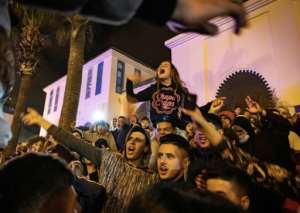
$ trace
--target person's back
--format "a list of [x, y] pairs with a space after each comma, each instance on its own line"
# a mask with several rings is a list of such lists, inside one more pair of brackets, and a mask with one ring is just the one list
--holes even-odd
[[270, 163], [277, 164], [280, 166], [284, 167], [291, 171], [295, 170], [295, 166], [291, 160], [292, 152], [289, 146], [288, 136], [289, 134], [289, 125], [288, 120], [282, 117], [271, 112], [268, 112], [267, 118], [263, 121], [263, 125], [261, 131], [261, 133], [256, 136], [255, 141], [255, 151], [254, 156], [262, 160], [267, 161]]
[[104, 187], [92, 181], [89, 181], [83, 178], [76, 178], [75, 180], [74, 187], [78, 195], [80, 205], [81, 205], [82, 209], [82, 213], [97, 213], [101, 212], [107, 198], [106, 195], [106, 191]]
[[198, 192], [196, 191], [188, 185], [184, 184], [172, 183], [164, 184], [159, 184], [152, 187], [135, 197], [130, 204], [128, 213], [158, 213], [156, 212], [165, 213], [183, 213], [181, 212], [190, 213], [198, 212], [205, 213], [220, 213], [218, 212], [227, 213], [234, 213], [243, 212], [240, 208], [232, 204], [224, 198], [220, 196], [206, 192]]

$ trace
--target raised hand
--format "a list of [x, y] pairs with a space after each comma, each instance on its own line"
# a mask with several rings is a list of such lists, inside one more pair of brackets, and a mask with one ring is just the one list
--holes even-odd
[[195, 110], [190, 110], [182, 108], [181, 111], [185, 114], [191, 117], [191, 119], [195, 121], [201, 125], [203, 121], [206, 121], [201, 112], [198, 108], [193, 109]]
[[245, 27], [247, 23], [246, 18], [246, 12], [242, 4], [243, 0], [182, 0], [178, 0], [177, 5], [173, 14], [172, 18], [175, 22], [168, 24], [169, 28], [174, 31], [181, 32], [185, 32], [190, 31], [197, 32], [201, 34], [214, 35], [218, 33], [218, 27], [208, 21], [219, 16], [230, 16], [235, 22], [235, 33], [240, 33], [240, 28]]
[[135, 84], [139, 83], [141, 80], [141, 76], [140, 76], [136, 74], [131, 74], [133, 75], [128, 76], [129, 81], [130, 80]]
[[24, 124], [29, 125], [33, 125], [35, 124], [40, 126], [46, 130], [48, 130], [52, 125], [53, 124], [49, 122], [42, 117], [37, 111], [32, 108], [27, 108], [26, 112], [28, 113], [22, 115], [21, 117]]
[[226, 97], [220, 97], [216, 98], [212, 103], [209, 111], [211, 113], [217, 113], [224, 105], [224, 104]]
[[182, 112], [191, 117], [191, 119], [197, 123], [202, 127], [202, 131], [210, 143], [214, 146], [216, 146], [222, 142], [223, 136], [221, 135], [213, 124], [206, 121], [201, 112], [197, 107], [196, 109], [192, 110], [182, 109], [181, 108]]
[[263, 110], [260, 105], [256, 102], [249, 96], [248, 95], [245, 99], [245, 101], [247, 105], [247, 110], [251, 113], [261, 113]]
[[28, 109], [27, 107], [26, 113], [21, 116], [23, 123], [25, 123], [27, 125], [31, 125], [38, 124], [40, 123], [41, 119], [43, 119], [41, 115], [35, 110], [34, 109], [29, 107]]

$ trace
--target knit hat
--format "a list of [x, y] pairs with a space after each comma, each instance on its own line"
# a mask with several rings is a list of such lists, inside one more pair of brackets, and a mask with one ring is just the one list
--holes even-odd
[[250, 137], [253, 137], [255, 134], [253, 127], [252, 127], [250, 122], [246, 117], [242, 116], [239, 116], [234, 119], [233, 125], [236, 125], [241, 127], [248, 133]]
[[235, 114], [233, 112], [229, 111], [223, 111], [219, 113], [220, 118], [222, 116], [226, 116], [224, 117], [228, 118], [232, 123], [235, 118]]
[[83, 137], [83, 133], [81, 129], [77, 128], [76, 128], [72, 130], [72, 133], [78, 133], [82, 139]]

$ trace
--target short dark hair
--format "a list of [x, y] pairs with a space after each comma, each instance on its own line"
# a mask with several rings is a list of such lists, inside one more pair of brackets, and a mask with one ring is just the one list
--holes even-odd
[[73, 185], [74, 181], [74, 177], [72, 173], [63, 162], [49, 155], [45, 155], [34, 153], [30, 153], [20, 157], [18, 157], [8, 162], [0, 171], [0, 205], [3, 212], [22, 213], [34, 213], [39, 211], [39, 210], [50, 197], [63, 190]]
[[163, 122], [167, 122], [171, 124], [173, 128], [176, 128], [177, 124], [177, 122], [175, 118], [173, 117], [175, 116], [165, 115], [161, 115], [157, 118], [156, 123], [156, 127], [157, 125], [157, 124]]
[[160, 140], [160, 145], [167, 144], [171, 144], [177, 146], [177, 147], [182, 149], [186, 151], [189, 156], [191, 156], [191, 150], [189, 142], [186, 139], [179, 135], [175, 134], [168, 134], [166, 135], [161, 137]]
[[217, 165], [216, 164], [214, 168], [209, 168], [206, 173], [205, 175], [205, 179], [219, 179], [224, 180], [229, 182], [237, 188], [237, 193], [241, 196], [245, 195], [249, 195], [250, 181], [249, 176], [244, 172], [243, 171], [228, 164], [219, 162], [219, 166]]
[[143, 193], [138, 194], [131, 202], [128, 209], [128, 213], [154, 213], [158, 212], [167, 213], [178, 213], [184, 212], [186, 213], [199, 212], [220, 213], [218, 212], [231, 213], [235, 213], [242, 212], [242, 210], [224, 198], [218, 195], [207, 192], [198, 192], [192, 187], [186, 184], [172, 183], [161, 183], [151, 187]]
[[96, 147], [101, 148], [105, 147], [105, 148], [109, 147], [107, 142], [108, 141], [103, 138], [98, 138], [100, 139], [96, 140], [95, 145]]
[[50, 147], [47, 151], [48, 153], [53, 154], [57, 154], [59, 158], [63, 159], [66, 163], [70, 163], [72, 161], [76, 160], [76, 159], [70, 150], [71, 149], [69, 149], [63, 145], [59, 144], [54, 145], [56, 146]]
[[140, 119], [141, 121], [146, 120], [150, 122], [150, 119], [146, 116], [145, 116]]

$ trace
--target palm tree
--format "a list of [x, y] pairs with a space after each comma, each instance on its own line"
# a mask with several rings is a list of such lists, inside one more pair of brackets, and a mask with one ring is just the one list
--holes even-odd
[[16, 37], [16, 61], [18, 69], [18, 73], [20, 77], [20, 89], [19, 87], [17, 102], [15, 108], [15, 112], [12, 124], [12, 134], [13, 136], [5, 151], [5, 156], [9, 156], [14, 152], [18, 142], [18, 138], [20, 131], [21, 127], [21, 123], [20, 116], [25, 109], [26, 100], [28, 96], [32, 82], [32, 79], [37, 70], [37, 66], [39, 62], [39, 54], [41, 50], [42, 46], [42, 38], [40, 30], [42, 24], [49, 16], [49, 14], [35, 11], [37, 10], [28, 9], [19, 5], [15, 5], [15, 11], [18, 16], [21, 17], [21, 25], [22, 23], [21, 31]]
[[[80, 94], [81, 83], [82, 75], [82, 67], [84, 63], [84, 53], [86, 42], [87, 37], [88, 21], [80, 16], [77, 15], [66, 18], [70, 24], [71, 29], [66, 32], [70, 32], [69, 36], [70, 40], [70, 45], [68, 62], [67, 79], [65, 91], [64, 96], [64, 100], [60, 118], [59, 126], [67, 130], [70, 129], [71, 125], [76, 119], [78, 105]], [[62, 35], [59, 32], [58, 35]]]
[[[58, 18], [61, 19], [66, 17], [55, 17], [51, 14], [48, 14], [34, 10], [25, 8], [17, 5], [16, 9], [17, 13], [22, 19], [22, 25], [21, 32], [16, 43], [17, 54], [17, 59], [19, 67], [19, 72], [21, 79], [12, 127], [13, 137], [5, 151], [5, 156], [10, 156], [15, 150], [18, 142], [18, 138], [21, 127], [20, 115], [25, 109], [25, 105], [33, 78], [37, 70], [37, 66], [39, 61], [39, 54], [43, 45], [43, 38], [40, 29], [45, 23], [48, 24]], [[71, 124], [76, 118], [78, 104], [81, 84], [81, 73], [84, 60], [84, 53], [86, 41], [86, 35], [89, 28], [88, 21], [77, 15], [68, 17], [66, 19], [70, 24], [70, 29], [63, 29], [60, 22], [56, 33], [59, 44], [66, 40], [67, 36], [70, 40], [70, 45], [68, 63], [67, 80], [62, 110], [59, 124], [62, 128], [69, 129]]]

